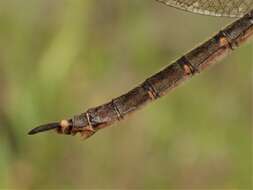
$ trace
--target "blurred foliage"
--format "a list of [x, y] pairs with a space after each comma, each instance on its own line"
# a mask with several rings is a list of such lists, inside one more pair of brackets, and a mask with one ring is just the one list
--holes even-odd
[[194, 78], [184, 86], [132, 116], [128, 119], [98, 133], [84, 143], [79, 137], [63, 136], [52, 133], [34, 136], [27, 136], [27, 131], [38, 124], [70, 117], [89, 108], [107, 101], [127, 91], [214, 33], [233, 20], [228, 18], [219, 18], [190, 14], [164, 6], [152, 0], [133, 0], [129, 1], [105, 0], [35, 0], [0, 1], [0, 84], [1, 88], [0, 99], [0, 188], [30, 189], [45, 188], [148, 188], [189, 188], [193, 189], [230, 188], [237, 189], [250, 187], [252, 174], [251, 142], [252, 138], [251, 124], [252, 108], [252, 45], [248, 44], [237, 50], [228, 58], [210, 70]]

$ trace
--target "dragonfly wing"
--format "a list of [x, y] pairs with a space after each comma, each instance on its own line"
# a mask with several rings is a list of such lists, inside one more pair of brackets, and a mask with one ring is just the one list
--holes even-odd
[[208, 15], [217, 16], [239, 17], [243, 16], [246, 13], [251, 9], [253, 8], [253, 0], [155, 0], [157, 1], [167, 5], [170, 6], [184, 10], [191, 12]]

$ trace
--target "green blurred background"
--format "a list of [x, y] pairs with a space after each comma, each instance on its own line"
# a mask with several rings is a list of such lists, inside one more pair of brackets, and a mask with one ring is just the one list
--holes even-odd
[[101, 104], [128, 91], [146, 78], [201, 42], [233, 20], [228, 18], [218, 18], [191, 14], [167, 7], [152, 0], [79, 0], [1, 0], [0, 5], [0, 158], [0, 188], [8, 189], [12, 188], [17, 189], [57, 188], [62, 189], [87, 188], [140, 188], [144, 189], [177, 188], [197, 189], [230, 188], [236, 189], [250, 188], [252, 175], [251, 171], [252, 109], [252, 44], [245, 45], [216, 66], [196, 77], [172, 93], [110, 128], [104, 129], [86, 141], [82, 141], [80, 137], [58, 135], [52, 132], [28, 137], [27, 132], [36, 125], [65, 118], [84, 111], [88, 108]]

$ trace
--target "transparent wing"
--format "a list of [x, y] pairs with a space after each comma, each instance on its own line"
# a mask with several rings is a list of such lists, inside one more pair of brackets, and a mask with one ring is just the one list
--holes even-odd
[[218, 16], [241, 17], [251, 9], [253, 8], [253, 0], [155, 0], [157, 1], [167, 5], [170, 6], [181, 9], [191, 12], [208, 15], [217, 16]]

